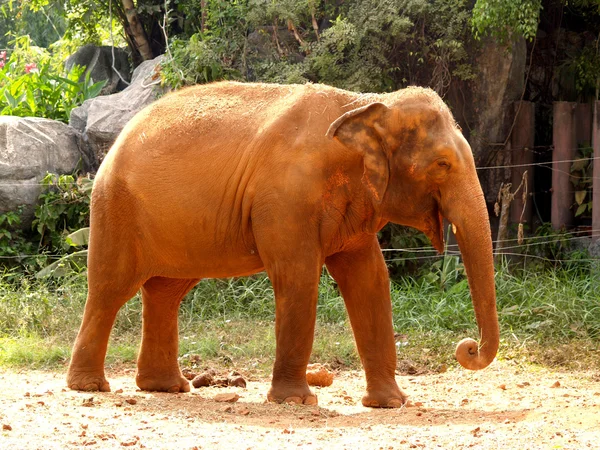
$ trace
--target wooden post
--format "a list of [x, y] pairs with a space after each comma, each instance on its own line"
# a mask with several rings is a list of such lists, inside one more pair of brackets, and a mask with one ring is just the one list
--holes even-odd
[[[527, 101], [520, 101], [513, 104], [515, 119], [515, 125], [511, 136], [512, 162], [513, 165], [525, 165], [534, 163], [534, 154], [532, 150], [534, 145], [535, 131], [535, 104]], [[524, 208], [522, 196], [515, 196], [510, 212], [510, 221], [513, 223], [525, 223], [530, 224], [532, 219], [532, 202], [528, 201]], [[534, 170], [534, 166], [512, 167], [512, 186], [519, 186], [522, 181], [524, 172], [527, 171], [526, 182], [528, 193], [533, 192]]]
[[576, 144], [587, 145], [587, 146], [591, 145], [592, 133], [592, 111], [593, 103], [577, 103], [575, 110], [575, 122]]
[[594, 150], [593, 156], [596, 158], [593, 162], [593, 191], [592, 220], [593, 240], [600, 240], [600, 100], [593, 101], [592, 145]]
[[559, 162], [573, 160], [576, 152], [576, 138], [574, 118], [575, 103], [571, 102], [554, 102], [553, 113], [554, 122], [553, 125], [553, 140], [554, 146], [552, 168], [552, 202], [551, 219], [552, 227], [556, 230], [570, 226], [573, 221], [573, 214], [571, 207], [574, 202], [573, 187], [570, 181], [570, 168], [573, 162]]

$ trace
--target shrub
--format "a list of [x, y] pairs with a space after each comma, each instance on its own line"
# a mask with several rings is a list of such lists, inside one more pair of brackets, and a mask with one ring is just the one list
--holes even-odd
[[65, 240], [66, 235], [89, 225], [89, 205], [93, 181], [87, 177], [80, 177], [76, 179], [73, 175], [60, 175], [48, 173], [42, 181], [42, 191], [35, 212], [35, 218], [32, 225], [39, 235], [40, 248], [50, 251], [64, 253], [69, 247]]
[[88, 74], [83, 81], [79, 81], [86, 68], [75, 66], [64, 76], [58, 75], [50, 59], [49, 55], [42, 53], [36, 56], [34, 52], [23, 50], [30, 47], [27, 35], [16, 41], [15, 50], [9, 58], [5, 52], [0, 53], [0, 115], [6, 115], [39, 117], [68, 122], [71, 110], [81, 104], [87, 99], [97, 96], [107, 81], [93, 83]]

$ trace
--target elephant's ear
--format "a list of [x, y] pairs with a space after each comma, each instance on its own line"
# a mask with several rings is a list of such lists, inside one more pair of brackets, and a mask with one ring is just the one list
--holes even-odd
[[389, 163], [388, 158], [382, 146], [383, 137], [381, 133], [383, 129], [381, 123], [385, 115], [389, 110], [383, 103], [373, 103], [347, 112], [332, 123], [327, 132], [327, 137], [336, 139], [345, 146], [360, 151], [364, 159], [364, 180], [377, 201], [381, 201], [387, 188], [389, 177]]

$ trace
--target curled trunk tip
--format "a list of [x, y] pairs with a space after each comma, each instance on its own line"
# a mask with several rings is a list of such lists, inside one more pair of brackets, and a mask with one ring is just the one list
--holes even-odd
[[470, 370], [480, 370], [486, 368], [494, 359], [496, 355], [498, 346], [496, 345], [485, 345], [479, 346], [478, 342], [470, 338], [466, 338], [459, 342], [457, 345], [455, 353], [456, 358], [463, 367]]

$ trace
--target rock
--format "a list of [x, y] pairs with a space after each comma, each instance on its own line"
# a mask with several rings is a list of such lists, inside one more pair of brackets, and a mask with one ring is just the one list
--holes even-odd
[[319, 386], [324, 387], [332, 385], [334, 374], [328, 370], [324, 367], [319, 364], [312, 364], [308, 365], [306, 374], [307, 382], [310, 386]]
[[238, 394], [234, 393], [224, 393], [222, 394], [218, 394], [212, 399], [217, 402], [227, 402], [231, 403], [236, 402], [238, 401], [240, 397]]
[[194, 372], [187, 368], [183, 368], [185, 369], [182, 369], [182, 374], [187, 380], [192, 381], [198, 374]]
[[196, 388], [212, 386], [214, 380], [213, 376], [210, 373], [206, 372], [196, 376], [192, 381], [192, 385]]
[[600, 239], [596, 239], [596, 240], [591, 242], [588, 248], [589, 254], [591, 258], [600, 259]]
[[3, 431], [12, 431], [12, 426], [8, 424], [3, 424], [2, 427]]
[[65, 61], [65, 69], [69, 72], [74, 65], [84, 66], [86, 69], [80, 78], [80, 82], [84, 80], [88, 72], [94, 83], [105, 80], [108, 81], [102, 90], [101, 95], [107, 95], [115, 93], [126, 88], [131, 78], [131, 69], [128, 54], [125, 50], [117, 47], [107, 46], [97, 46], [89, 44], [79, 49]]
[[134, 398], [129, 398], [125, 400], [128, 404], [132, 405], [136, 405], [137, 404], [137, 400]]
[[228, 386], [246, 388], [246, 382], [244, 378], [237, 372], [233, 372], [228, 375], [227, 382]]
[[29, 228], [33, 214], [41, 189], [40, 182], [47, 172], [63, 174], [74, 172], [81, 163], [89, 160], [89, 156], [81, 151], [78, 145], [79, 136], [76, 130], [61, 122], [47, 119], [28, 117], [0, 116], [0, 213], [14, 210], [21, 205], [25, 205], [22, 227]]
[[93, 166], [96, 170], [106, 153], [128, 121], [138, 112], [156, 99], [158, 94], [165, 91], [155, 82], [158, 77], [157, 70], [163, 58], [160, 56], [152, 60], [144, 62], [136, 68], [133, 74], [130, 86], [120, 92], [111, 95], [101, 96], [87, 100], [79, 107], [72, 110], [69, 122], [71, 126], [83, 132], [83, 143], [85, 147], [94, 158]]

